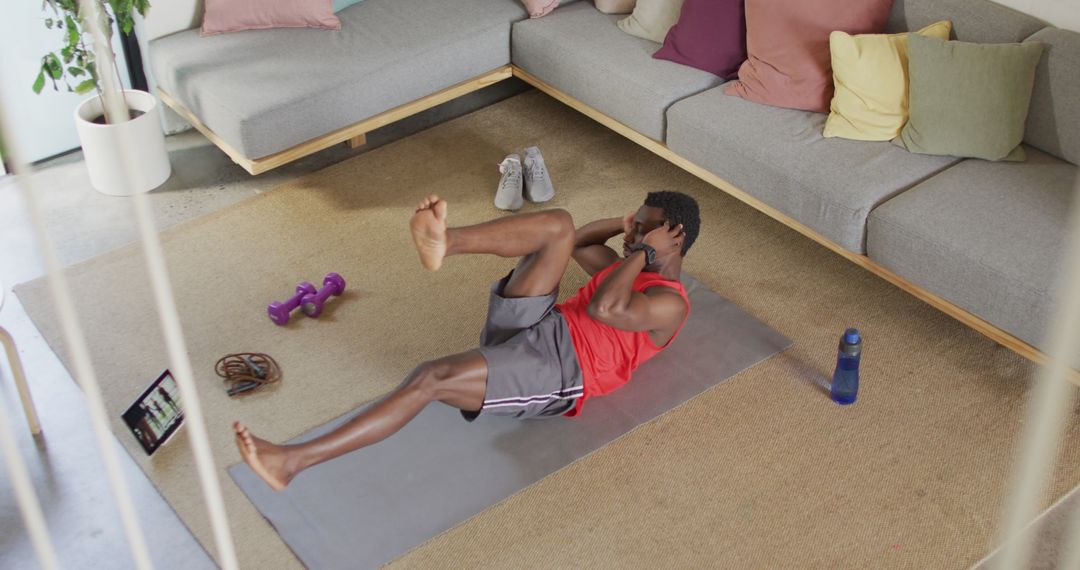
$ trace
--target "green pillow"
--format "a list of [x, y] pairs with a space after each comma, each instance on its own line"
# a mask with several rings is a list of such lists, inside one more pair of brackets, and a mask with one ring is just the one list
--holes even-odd
[[358, 3], [363, 0], [332, 0], [332, 9], [334, 13], [336, 13], [345, 8]]
[[943, 40], [911, 33], [909, 40], [909, 120], [893, 143], [915, 153], [979, 158], [987, 160], [1023, 161], [1026, 156], [1021, 146], [1036, 70], [1043, 48], [1039, 43], [1011, 44], [979, 44]]

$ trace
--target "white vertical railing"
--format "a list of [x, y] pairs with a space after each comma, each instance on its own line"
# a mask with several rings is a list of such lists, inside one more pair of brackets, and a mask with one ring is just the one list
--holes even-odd
[[1036, 514], [1054, 464], [1069, 412], [1075, 399], [1077, 388], [1068, 379], [1073, 358], [1080, 343], [1080, 178], [1078, 176], [1073, 204], [1062, 282], [1059, 290], [1057, 307], [1048, 336], [1048, 360], [1039, 371], [1028, 405], [1013, 469], [1012, 488], [1006, 503], [1000, 531], [1003, 544], [997, 563], [1001, 570], [1026, 568], [1030, 559], [1032, 534], [1023, 531]]
[[29, 534], [41, 568], [45, 570], [52, 570], [58, 567], [55, 552], [49, 537], [40, 503], [32, 484], [28, 471], [20, 453], [7, 416], [6, 402], [0, 396], [0, 457], [4, 458], [9, 476], [25, 526]]
[[[219, 563], [225, 570], [236, 570], [238, 565], [234, 546], [200, 401], [163, 253], [147, 197], [144, 193], [149, 188], [134, 188], [133, 204], [159, 316], [165, 339], [172, 372], [184, 404], [184, 413], [197, 471], [216, 543]], [[80, 6], [86, 16], [85, 23], [94, 38], [104, 38], [103, 22], [108, 22], [98, 11], [95, 0], [80, 0]], [[134, 175], [138, 157], [129, 155], [125, 145], [118, 149], [119, 160], [128, 180], [136, 179]], [[99, 77], [112, 71], [99, 70]]]
[[1061, 549], [1061, 554], [1058, 564], [1058, 568], [1062, 570], [1075, 569], [1080, 568], [1080, 500], [1078, 500], [1074, 506], [1065, 533], [1062, 538], [1064, 544]]
[[[185, 415], [198, 472], [215, 537], [221, 566], [227, 570], [235, 570], [238, 566], [204, 420], [162, 252], [146, 196], [138, 193], [133, 202], [173, 371], [186, 408]], [[106, 467], [136, 567], [141, 570], [153, 568], [148, 550], [115, 450], [100, 389], [91, 362], [87, 345], [79, 325], [74, 303], [54, 246], [47, 233], [41, 209], [28, 177], [20, 176], [17, 182], [30, 215], [33, 231], [42, 255], [65, 341], [71, 354], [75, 376], [83, 388], [101, 455]], [[22, 479], [12, 476], [18, 486], [21, 507], [25, 497], [30, 497], [23, 511], [36, 546], [43, 545], [39, 555], [45, 568], [55, 567], [55, 555], [48, 540], [40, 507], [30, 485], [27, 496], [28, 475]], [[79, 0], [90, 15], [85, 22], [91, 34], [101, 35], [100, 18], [94, 16], [97, 7], [95, 3]], [[131, 173], [138, 159], [121, 150], [120, 159], [125, 171]], [[17, 156], [13, 156], [16, 175], [23, 174], [24, 170]], [[9, 463], [16, 469], [22, 464], [18, 457]], [[1, 129], [0, 139], [11, 140]]]
[[[63, 337], [68, 347], [73, 363], [74, 375], [83, 390], [98, 448], [106, 470], [136, 568], [141, 570], [153, 568], [143, 532], [136, 515], [133, 502], [118, 458], [115, 444], [108, 426], [108, 416], [97, 379], [91, 361], [87, 344], [80, 325], [73, 300], [53, 243], [48, 235], [36, 194], [32, 189], [33, 183], [26, 168], [19, 162], [20, 158], [17, 154], [14, 158], [13, 170], [16, 176], [15, 181], [28, 210], [34, 235], [45, 267], [52, 296], [60, 319]], [[9, 134], [0, 129], [0, 139], [11, 140]], [[0, 114], [0, 125], [7, 123]]]
[[159, 238], [154, 225], [148, 199], [143, 193], [137, 192], [133, 198], [136, 215], [162, 327], [164, 331], [173, 374], [177, 382], [184, 404], [184, 413], [195, 462], [202, 486], [204, 501], [208, 510], [218, 551], [220, 565], [226, 570], [235, 570], [238, 566], [221, 490], [190, 362]]

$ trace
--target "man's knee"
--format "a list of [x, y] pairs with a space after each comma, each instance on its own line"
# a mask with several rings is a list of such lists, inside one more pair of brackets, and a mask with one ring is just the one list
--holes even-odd
[[446, 362], [440, 359], [423, 363], [416, 368], [408, 385], [412, 389], [416, 390], [426, 396], [428, 400], [436, 400], [440, 398], [446, 384], [457, 376], [457, 369], [453, 363]]
[[551, 242], [568, 242], [572, 245], [574, 241], [575, 231], [576, 231], [572, 216], [568, 211], [561, 209], [553, 209], [542, 212], [548, 222], [547, 228], [550, 233]]

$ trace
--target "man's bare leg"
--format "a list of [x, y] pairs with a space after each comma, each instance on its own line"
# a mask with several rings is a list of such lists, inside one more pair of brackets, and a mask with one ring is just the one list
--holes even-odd
[[468, 351], [421, 364], [394, 390], [361, 414], [335, 430], [311, 441], [294, 445], [275, 445], [252, 435], [249, 429], [239, 422], [234, 422], [235, 439], [242, 456], [252, 469], [274, 489], [280, 491], [301, 471], [314, 465], [373, 444], [393, 434], [410, 421], [432, 401], [439, 401], [464, 410], [475, 411], [481, 408], [486, 391], [487, 371], [486, 361], [478, 351]]
[[550, 210], [504, 217], [473, 226], [454, 228], [447, 228], [447, 202], [432, 194], [420, 203], [410, 223], [410, 227], [422, 264], [430, 270], [438, 270], [446, 256], [473, 253], [493, 254], [503, 257], [522, 257], [502, 294], [507, 297], [523, 297], [547, 295], [559, 284], [573, 253], [575, 230], [571, 216], [565, 210]]
[[[238, 421], [234, 423], [236, 442], [245, 461], [275, 490], [282, 490], [300, 472], [309, 467], [380, 441], [397, 431], [412, 419], [429, 403], [437, 400], [460, 409], [473, 411], [481, 408], [486, 391], [487, 373], [486, 361], [479, 352], [471, 351], [425, 363], [412, 372], [399, 387], [360, 415], [328, 434], [306, 443], [294, 445], [276, 445], [256, 437]], [[468, 253], [487, 253], [507, 257], [522, 257], [502, 294], [507, 297], [547, 296], [558, 285], [571, 257], [575, 230], [570, 215], [562, 209], [512, 216], [469, 227], [447, 228], [447, 203], [433, 195], [421, 202], [409, 225], [422, 263], [429, 269], [438, 269], [445, 256]]]

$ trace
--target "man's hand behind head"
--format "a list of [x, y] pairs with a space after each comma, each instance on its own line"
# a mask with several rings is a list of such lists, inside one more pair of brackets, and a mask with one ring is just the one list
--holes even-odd
[[684, 237], [683, 231], [683, 226], [679, 224], [672, 227], [667, 221], [664, 224], [649, 232], [642, 241], [656, 250], [656, 259], [659, 260], [674, 254], [681, 254], [681, 248]]
[[634, 219], [637, 211], [630, 211], [622, 218], [623, 234], [631, 240], [633, 239], [634, 223]]

